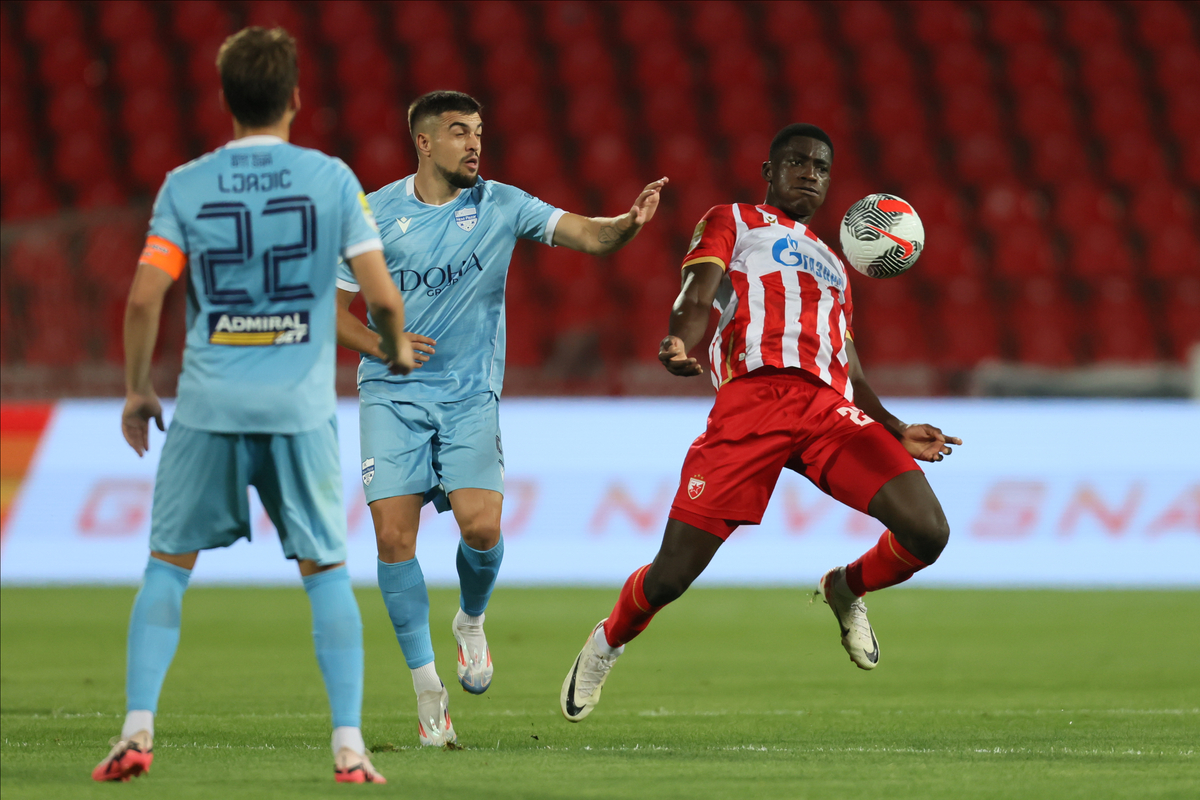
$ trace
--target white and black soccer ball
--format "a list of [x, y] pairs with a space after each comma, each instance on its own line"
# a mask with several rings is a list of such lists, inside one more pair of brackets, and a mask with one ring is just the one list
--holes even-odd
[[840, 239], [843, 252], [851, 265], [861, 273], [874, 278], [885, 278], [897, 276], [911, 268], [917, 261], [924, 247], [925, 237], [923, 225], [918, 215], [909, 203], [894, 195], [880, 193], [869, 195], [851, 206], [841, 222]]

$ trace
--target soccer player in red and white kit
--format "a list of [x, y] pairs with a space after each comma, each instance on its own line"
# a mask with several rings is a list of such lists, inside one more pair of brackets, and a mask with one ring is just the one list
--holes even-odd
[[936, 560], [948, 541], [949, 529], [941, 506], [914, 459], [939, 462], [961, 441], [930, 425], [907, 425], [885, 410], [865, 379], [853, 345], [851, 296], [846, 265], [807, 226], [829, 190], [834, 147], [829, 136], [815, 125], [792, 124], [775, 135], [761, 173], [768, 187], [763, 205], [727, 204], [710, 209], [698, 225], [683, 264], [682, 288], [670, 315], [669, 334], [660, 345], [659, 359], [673, 375], [698, 376], [704, 368], [687, 354], [701, 342], [713, 306], [722, 314], [709, 351], [717, 396], [705, 430], [688, 451], [660, 550], [651, 564], [638, 568], [627, 580], [611, 614], [594, 628], [564, 681], [560, 698], [561, 710], [570, 722], [584, 719], [600, 700], [602, 685], [625, 644], [641, 633], [660, 609], [682, 595], [737, 526], [759, 523], [783, 467], [799, 472], [835, 499], [880, 521], [887, 529], [873, 548], [849, 565], [825, 572], [817, 589], [839, 620], [843, 645], [856, 665], [869, 671], [878, 664], [879, 648], [861, 599], [866, 593], [901, 583]]

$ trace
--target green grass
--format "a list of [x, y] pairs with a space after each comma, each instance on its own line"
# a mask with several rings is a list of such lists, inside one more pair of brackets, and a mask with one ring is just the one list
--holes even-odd
[[[122, 720], [125, 625], [134, 591], [126, 588], [14, 589], [0, 591], [0, 787], [4, 797], [307, 798], [355, 793], [412, 798], [776, 798], [1197, 798], [1200, 790], [1200, 592], [890, 591], [871, 599], [872, 620], [882, 642], [882, 666], [870, 674], [853, 668], [837, 641], [836, 623], [824, 605], [809, 606], [798, 590], [696, 589], [661, 615], [615, 667], [598, 710], [582, 724], [570, 725], [557, 712], [559, 685], [589, 628], [610, 609], [615, 591], [501, 589], [489, 609], [488, 631], [498, 670], [491, 690], [480, 698], [453, 691], [451, 707], [462, 751], [421, 750], [416, 743], [412, 685], [376, 591], [362, 590], [367, 670], [364, 733], [390, 786], [353, 788], [332, 784], [326, 703], [311, 646], [307, 601], [301, 589], [194, 588], [185, 597], [183, 641], [163, 693], [153, 773], [126, 786], [96, 785], [88, 777]], [[434, 591], [433, 627], [442, 679], [453, 683], [452, 592]]]

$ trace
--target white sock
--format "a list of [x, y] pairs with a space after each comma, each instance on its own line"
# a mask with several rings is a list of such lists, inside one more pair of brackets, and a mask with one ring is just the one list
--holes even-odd
[[593, 637], [597, 651], [602, 655], [607, 656], [621, 655], [624, 651], [626, 645], [621, 645], [613, 648], [607, 641], [606, 635], [602, 626], [596, 632]]
[[468, 614], [460, 608], [457, 615], [457, 621], [463, 625], [483, 626], [486, 615], [482, 613], [478, 616], [472, 616]]
[[848, 585], [845, 570], [843, 570], [834, 581], [833, 588], [837, 594], [847, 601], [852, 602], [859, 598]]
[[332, 736], [332, 748], [335, 758], [341, 748], [349, 748], [354, 752], [364, 756], [366, 751], [361, 729], [357, 727], [342, 726], [334, 728]]
[[147, 710], [135, 710], [127, 712], [121, 733], [121, 740], [127, 740], [139, 731], [146, 730], [153, 738], [154, 730], [154, 713]]
[[419, 694], [424, 691], [440, 691], [442, 687], [442, 683], [437, 675], [434, 661], [421, 667], [411, 670], [413, 679], [414, 690]]

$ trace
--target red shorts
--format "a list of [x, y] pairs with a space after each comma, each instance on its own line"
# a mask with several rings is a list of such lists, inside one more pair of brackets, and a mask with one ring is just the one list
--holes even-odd
[[739, 524], [759, 524], [784, 466], [805, 476], [828, 495], [865, 514], [872, 498], [884, 484], [901, 473], [921, 469], [896, 438], [819, 378], [801, 370], [762, 368], [726, 383], [719, 391], [704, 433], [693, 442], [684, 461], [679, 487], [669, 516], [726, 539]]

